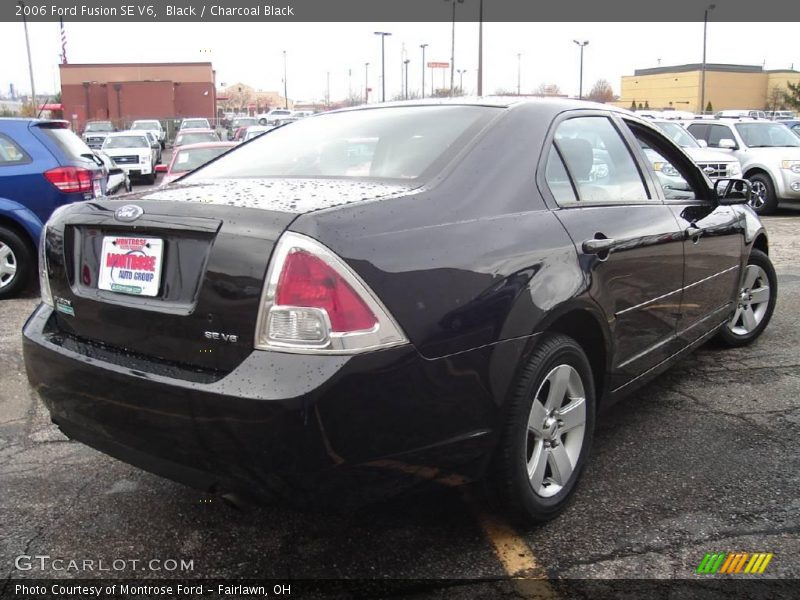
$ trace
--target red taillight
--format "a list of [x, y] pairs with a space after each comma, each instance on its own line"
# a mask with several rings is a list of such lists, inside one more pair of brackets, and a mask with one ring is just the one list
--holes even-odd
[[48, 181], [61, 191], [66, 193], [77, 192], [92, 192], [93, 187], [92, 180], [92, 172], [84, 168], [68, 166], [70, 167], [60, 167], [46, 171], [44, 174]]
[[276, 305], [325, 309], [328, 315], [332, 331], [343, 332], [369, 330], [377, 324], [377, 319], [364, 301], [338, 273], [321, 259], [303, 250], [295, 249], [286, 258], [278, 282], [276, 296]]

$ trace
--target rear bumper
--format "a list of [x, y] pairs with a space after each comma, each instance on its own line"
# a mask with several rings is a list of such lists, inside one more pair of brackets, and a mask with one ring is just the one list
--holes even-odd
[[[490, 382], [494, 348], [485, 348], [434, 361], [425, 360], [410, 346], [359, 356], [313, 356], [254, 351], [237, 369], [213, 383], [198, 383], [134, 369], [75, 352], [62, 344], [63, 336], [53, 329], [52, 309], [41, 305], [26, 323], [22, 338], [28, 376], [56, 423], [66, 435], [120, 459], [160, 475], [212, 492], [238, 491], [262, 497], [302, 493], [348, 503], [370, 501], [425, 482], [458, 483], [479, 476], [493, 444], [492, 432], [501, 412], [495, 395], [504, 391], [502, 382]], [[503, 359], [517, 351], [518, 341], [504, 345]], [[505, 359], [498, 367], [507, 372]]]

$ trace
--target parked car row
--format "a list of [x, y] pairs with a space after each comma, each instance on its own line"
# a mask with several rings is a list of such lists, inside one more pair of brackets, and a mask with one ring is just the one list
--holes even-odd
[[[663, 120], [646, 117], [663, 130], [691, 156], [712, 181], [721, 178], [742, 176], [751, 182], [753, 189], [750, 205], [759, 214], [769, 214], [775, 211], [780, 202], [800, 202], [800, 120], [769, 120], [765, 118], [751, 118], [739, 113], [748, 111], [723, 111], [712, 119], [695, 119]], [[666, 187], [672, 189], [672, 193], [679, 193], [670, 177], [673, 168], [667, 164], [658, 172]], [[657, 156], [654, 161], [659, 164]]]

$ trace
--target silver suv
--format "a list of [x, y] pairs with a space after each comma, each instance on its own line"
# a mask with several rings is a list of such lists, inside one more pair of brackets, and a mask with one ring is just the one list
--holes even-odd
[[749, 119], [720, 119], [713, 121], [695, 122], [687, 125], [687, 129], [693, 136], [706, 142], [708, 147], [726, 151], [740, 161], [746, 179], [751, 181], [753, 188], [751, 205], [758, 214], [769, 214], [777, 208], [779, 201], [800, 201], [800, 139], [781, 123]]

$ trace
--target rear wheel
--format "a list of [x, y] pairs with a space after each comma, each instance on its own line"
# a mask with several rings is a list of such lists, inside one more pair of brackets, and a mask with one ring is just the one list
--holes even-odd
[[542, 522], [553, 518], [566, 506], [582, 471], [592, 441], [595, 418], [595, 392], [590, 364], [582, 348], [570, 337], [560, 334], [545, 334], [522, 373], [514, 391], [492, 474], [495, 487], [505, 508], [515, 517], [526, 522]]
[[35, 270], [33, 253], [27, 243], [13, 230], [0, 226], [0, 299], [10, 298], [18, 294], [31, 279]]
[[758, 173], [749, 178], [753, 189], [750, 204], [756, 213], [761, 215], [773, 213], [778, 205], [776, 194], [771, 180], [768, 175], [762, 173]]
[[737, 347], [749, 344], [759, 337], [768, 324], [773, 313], [777, 295], [777, 279], [774, 268], [768, 256], [759, 250], [753, 249], [748, 260], [748, 264], [745, 268], [736, 301], [736, 308], [731, 318], [720, 331], [716, 339], [724, 345], [730, 347]]

